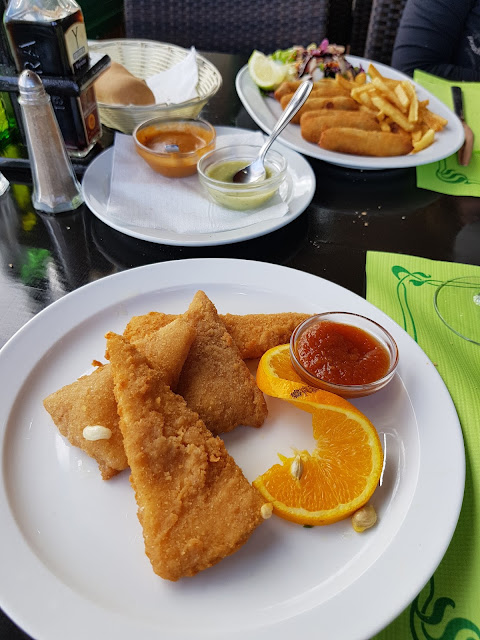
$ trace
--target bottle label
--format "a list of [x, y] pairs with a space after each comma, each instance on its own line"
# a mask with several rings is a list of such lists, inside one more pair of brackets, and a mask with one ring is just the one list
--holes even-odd
[[84, 128], [86, 139], [88, 144], [91, 144], [99, 138], [101, 134], [101, 127], [94, 87], [90, 86], [87, 90], [82, 93], [79, 98]]
[[78, 71], [83, 65], [83, 61], [88, 53], [88, 46], [85, 26], [83, 22], [76, 22], [69, 27], [65, 32], [65, 42], [67, 55], [69, 63], [73, 72]]

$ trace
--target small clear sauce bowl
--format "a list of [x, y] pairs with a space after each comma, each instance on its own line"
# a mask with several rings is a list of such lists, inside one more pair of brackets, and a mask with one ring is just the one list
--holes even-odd
[[[398, 363], [398, 348], [394, 339], [389, 332], [373, 320], [358, 314], [347, 312], [326, 312], [309, 318], [296, 327], [291, 337], [290, 344], [290, 355], [292, 364], [295, 370], [302, 379], [311, 386], [327, 391], [346, 398], [355, 398], [369, 395], [378, 391], [386, 386], [393, 379]], [[369, 334], [385, 349], [389, 357], [389, 364], [387, 372], [380, 379], [364, 384], [340, 384], [327, 381], [315, 376], [306, 369], [299, 360], [298, 347], [298, 341], [305, 331], [314, 325], [325, 321], [349, 325], [362, 330]]]
[[[167, 177], [176, 178], [185, 177], [196, 173], [199, 160], [203, 155], [215, 148], [216, 134], [214, 127], [205, 120], [190, 118], [166, 118], [161, 116], [139, 124], [133, 132], [133, 137], [136, 151], [153, 170]], [[174, 144], [171, 150], [158, 151], [148, 145], [148, 140], [154, 140], [156, 135], [171, 135], [174, 141], [175, 135], [180, 133], [191, 136], [200, 143], [193, 150], [184, 152], [173, 150]]]
[[239, 170], [255, 160], [261, 147], [253, 145], [238, 145], [228, 147], [221, 147], [203, 156], [198, 164], [198, 175], [201, 183], [212, 200], [219, 205], [232, 209], [246, 211], [262, 207], [276, 194], [286, 178], [287, 166], [287, 161], [280, 153], [272, 149], [268, 151], [265, 160], [265, 166], [271, 171], [271, 176], [262, 181], [246, 184], [241, 184], [215, 179], [208, 174], [216, 167], [229, 162], [245, 163], [237, 169]]

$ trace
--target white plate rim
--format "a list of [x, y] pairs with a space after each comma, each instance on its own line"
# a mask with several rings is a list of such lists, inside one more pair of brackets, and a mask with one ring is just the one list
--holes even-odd
[[[448, 124], [444, 131], [437, 134], [437, 142], [419, 153], [385, 158], [364, 157], [328, 151], [302, 139], [298, 125], [289, 125], [280, 135], [278, 139], [284, 144], [297, 151], [308, 156], [348, 168], [368, 170], [378, 170], [414, 167], [438, 161], [452, 155], [462, 146], [464, 139], [464, 131], [461, 121], [446, 105], [407, 75], [386, 65], [357, 56], [345, 56], [355, 66], [361, 65], [366, 70], [371, 61], [384, 76], [407, 80], [414, 84], [420, 99], [429, 99], [429, 109], [448, 119]], [[268, 101], [275, 105], [273, 98], [264, 98], [250, 77], [247, 64], [237, 73], [235, 84], [239, 98], [252, 119], [267, 133], [271, 133], [277, 117], [268, 106]]]
[[[310, 293], [333, 292], [350, 305], [380, 322], [395, 336], [401, 353], [412, 358], [412, 366], [404, 364], [404, 374], [422, 362], [423, 377], [410, 384], [410, 397], [424, 430], [421, 434], [421, 462], [415, 494], [405, 519], [385, 553], [358, 579], [340, 594], [316, 608], [272, 627], [260, 627], [248, 636], [260, 640], [287, 639], [293, 632], [308, 634], [313, 628], [317, 638], [365, 639], [379, 631], [406, 607], [428, 580], [440, 562], [454, 533], [462, 502], [465, 476], [465, 459], [462, 432], [452, 400], [438, 372], [413, 339], [385, 314], [359, 296], [317, 276], [279, 265], [245, 260], [199, 258], [158, 263], [121, 272], [89, 284], [56, 301], [33, 318], [9, 340], [0, 352], [0, 372], [11, 372], [12, 363], [18, 362], [17, 375], [4, 375], [4, 397], [10, 399], [0, 405], [0, 458], [3, 468], [6, 453], [3, 430], [16, 397], [35, 363], [45, 356], [58, 340], [56, 327], [60, 318], [65, 331], [72, 328], [111, 304], [120, 304], [131, 296], [161, 290], [158, 282], [166, 281], [165, 287], [192, 285], [200, 287], [207, 282], [246, 287], [276, 282], [276, 288], [303, 287]], [[28, 599], [35, 604], [48, 590], [48, 600], [54, 601], [56, 614], [62, 613], [69, 628], [74, 615], [76, 621], [70, 640], [83, 639], [85, 632], [94, 639], [113, 635], [120, 640], [130, 640], [132, 632], [144, 638], [157, 637], [138, 627], [138, 622], [104, 611], [75, 593], [50, 573], [25, 543], [9, 507], [3, 475], [0, 484], [0, 511], [2, 515], [3, 543], [0, 547], [0, 604], [17, 623], [40, 640], [63, 640], [65, 628], [52, 623], [51, 611], [38, 606], [25, 610], [25, 574], [29, 580]], [[224, 638], [225, 633], [216, 634], [198, 629], [194, 634], [199, 638]], [[426, 428], [437, 421], [443, 425], [442, 438], [438, 439], [438, 430]], [[434, 539], [423, 540], [425, 527], [436, 532]], [[23, 356], [32, 352], [32, 347], [38, 348], [33, 363]], [[187, 640], [191, 634], [170, 633], [170, 637]], [[408, 581], [391, 580], [397, 573], [410, 576]], [[228, 629], [228, 637], [245, 637], [235, 629]], [[432, 401], [432, 406], [424, 407], [425, 395]], [[405, 571], [405, 560], [415, 575]], [[19, 572], [19, 559], [27, 560]], [[344, 627], [338, 634], [339, 619]], [[363, 599], [368, 586], [369, 599]], [[92, 310], [92, 299], [97, 303]]]
[[[175, 246], [214, 246], [250, 240], [275, 231], [287, 225], [301, 215], [309, 205], [313, 198], [316, 186], [315, 175], [309, 163], [298, 152], [275, 141], [272, 147], [284, 155], [288, 162], [290, 173], [294, 170], [297, 174], [301, 174], [309, 189], [299, 194], [292, 193], [289, 197], [289, 210], [283, 217], [265, 221], [241, 228], [209, 234], [203, 233], [189, 234], [160, 229], [150, 229], [138, 226], [123, 225], [111, 219], [106, 212], [106, 194], [109, 189], [113, 156], [112, 146], [98, 155], [86, 169], [82, 183], [82, 189], [85, 202], [94, 215], [110, 227], [126, 235], [142, 240], [154, 243]], [[231, 127], [215, 126], [218, 135], [224, 135], [235, 133], [252, 133], [245, 129]]]

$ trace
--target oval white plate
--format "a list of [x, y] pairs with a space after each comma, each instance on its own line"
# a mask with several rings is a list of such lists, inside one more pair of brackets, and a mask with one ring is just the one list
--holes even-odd
[[[163, 229], [153, 229], [132, 225], [122, 225], [110, 217], [107, 210], [113, 161], [113, 148], [108, 149], [92, 161], [85, 173], [82, 184], [85, 201], [92, 212], [107, 225], [127, 235], [146, 241], [168, 245], [187, 246], [213, 246], [249, 240], [272, 232], [285, 226], [298, 217], [308, 207], [315, 193], [316, 180], [311, 166], [301, 155], [278, 143], [271, 146], [287, 158], [291, 187], [286, 200], [289, 210], [283, 217], [257, 223], [243, 228], [209, 234], [197, 233], [193, 234], [181, 233]], [[216, 127], [217, 135], [248, 132], [244, 129], [238, 129], [230, 127]], [[175, 214], [175, 202], [169, 202], [172, 214]]]
[[[447, 119], [448, 123], [444, 130], [436, 134], [436, 141], [429, 147], [417, 153], [401, 156], [382, 158], [350, 155], [329, 151], [307, 141], [302, 138], [299, 125], [289, 124], [278, 139], [291, 148], [308, 156], [346, 167], [358, 169], [386, 169], [412, 167], [434, 162], [450, 156], [462, 146], [464, 139], [463, 127], [459, 118], [438, 99], [408, 76], [388, 66], [374, 62], [375, 66], [381, 74], [394, 79], [410, 80], [415, 85], [419, 100], [429, 99], [429, 109]], [[249, 75], [247, 65], [238, 72], [236, 79], [236, 90], [248, 113], [263, 130], [270, 133], [282, 111], [280, 104], [273, 98], [264, 96]], [[361, 65], [366, 71], [371, 61], [355, 56], [346, 56], [355, 67]]]
[[[121, 272], [76, 290], [45, 309], [24, 326], [0, 352], [0, 370], [3, 400], [0, 404], [0, 515], [3, 533], [0, 548], [0, 606], [36, 640], [166, 639], [226, 639], [285, 640], [298, 637], [332, 640], [366, 640], [390, 622], [418, 593], [440, 562], [453, 534], [462, 502], [465, 464], [461, 429], [450, 397], [434, 366], [414, 341], [388, 317], [361, 298], [332, 283], [306, 273], [266, 263], [228, 259], [198, 259], [166, 262]], [[132, 489], [126, 472], [109, 481], [102, 481], [95, 462], [61, 438], [41, 402], [47, 395], [89, 371], [92, 358], [103, 358], [106, 330], [122, 332], [130, 317], [153, 310], [183, 313], [197, 289], [204, 289], [222, 313], [347, 310], [367, 315], [385, 326], [394, 336], [401, 352], [398, 374], [384, 390], [354, 403], [377, 425], [386, 453], [385, 474], [372, 500], [380, 518], [378, 524], [363, 535], [355, 534], [348, 520], [330, 526], [307, 529], [274, 517], [262, 524], [238, 552], [197, 576], [171, 583], [155, 576], [146, 557]], [[241, 426], [224, 439], [230, 451], [250, 481], [277, 461], [277, 453], [312, 447], [311, 416], [280, 400], [268, 399], [269, 416], [261, 430]]]

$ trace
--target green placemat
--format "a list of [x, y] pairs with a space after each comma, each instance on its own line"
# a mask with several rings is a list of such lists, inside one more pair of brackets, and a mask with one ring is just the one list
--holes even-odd
[[433, 301], [435, 290], [440, 283], [456, 277], [471, 276], [480, 277], [480, 267], [461, 264], [435, 261], [404, 255], [368, 251], [366, 264], [367, 286], [367, 299], [386, 313], [405, 329], [422, 348], [437, 367], [454, 401], [463, 430], [466, 453], [466, 485], [461, 515], [452, 541], [437, 571], [414, 601], [399, 617], [377, 636], [375, 640], [480, 640], [480, 369], [480, 346], [470, 343], [453, 333], [437, 316]]
[[437, 162], [417, 167], [417, 186], [437, 192], [452, 195], [480, 196], [480, 109], [480, 83], [449, 81], [416, 69], [414, 76], [415, 80], [453, 110], [453, 102], [450, 88], [455, 85], [462, 87], [465, 119], [474, 132], [474, 150], [469, 165], [465, 167], [458, 164], [456, 154]]

